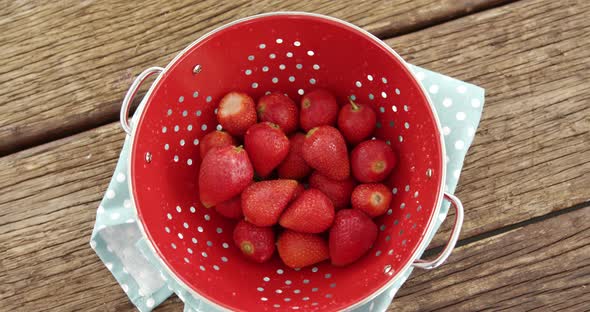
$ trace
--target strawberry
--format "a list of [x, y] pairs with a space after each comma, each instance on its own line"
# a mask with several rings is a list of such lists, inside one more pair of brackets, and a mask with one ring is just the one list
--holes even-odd
[[321, 89], [317, 89], [303, 96], [301, 100], [300, 119], [300, 126], [306, 131], [308, 131], [315, 127], [326, 125], [334, 125], [336, 122], [339, 107], [334, 96], [330, 92]]
[[289, 152], [289, 140], [278, 126], [269, 122], [263, 122], [251, 126], [247, 131], [244, 137], [244, 142], [245, 148], [249, 155], [256, 173], [261, 177], [267, 177], [285, 158]]
[[242, 136], [247, 130], [251, 126], [257, 122], [257, 118], [255, 104], [252, 98], [245, 93], [237, 92], [230, 92], [223, 97], [220, 102], [217, 115], [218, 121], [226, 131], [235, 136]]
[[269, 226], [276, 224], [281, 214], [288, 204], [293, 199], [293, 195], [297, 188], [298, 184], [295, 180], [280, 180], [272, 180], [257, 182], [252, 184], [244, 190], [241, 196], [243, 214], [248, 221], [258, 226]]
[[234, 243], [247, 258], [260, 263], [265, 262], [271, 258], [275, 250], [275, 233], [271, 227], [258, 227], [244, 220], [241, 220], [234, 229], [233, 234]]
[[306, 135], [302, 148], [302, 154], [307, 164], [327, 177], [338, 181], [347, 179], [350, 175], [350, 165], [345, 140], [336, 128], [329, 126], [320, 126], [309, 131]]
[[303, 158], [301, 151], [305, 137], [305, 135], [300, 133], [296, 133], [290, 137], [290, 145], [289, 152], [283, 162], [279, 165], [278, 170], [278, 174], [280, 178], [289, 179], [301, 179], [307, 176], [311, 172], [311, 168], [307, 164]]
[[294, 200], [305, 191], [305, 186], [304, 188], [303, 184], [298, 184], [293, 194], [292, 200]]
[[361, 143], [354, 148], [351, 154], [351, 163], [353, 175], [356, 179], [364, 183], [370, 183], [382, 181], [391, 173], [397, 162], [397, 158], [391, 147], [381, 140], [369, 140]]
[[314, 171], [309, 179], [309, 183], [310, 187], [315, 188], [319, 190], [325, 194], [331, 201], [336, 209], [347, 207], [350, 205], [350, 201], [351, 195], [355, 186], [354, 180], [350, 177], [346, 179], [339, 181], [331, 179], [327, 177], [316, 171]]
[[298, 119], [299, 113], [297, 105], [286, 95], [281, 93], [276, 92], [264, 96], [260, 98], [256, 107], [258, 117], [261, 122], [266, 121], [271, 122], [278, 125], [284, 133], [289, 134], [295, 131], [298, 127]]
[[365, 254], [370, 249], [377, 237], [378, 231], [377, 226], [367, 215], [360, 211], [355, 209], [344, 209], [337, 212], [333, 225], [329, 233], [329, 245], [331, 261], [333, 265], [342, 266], [349, 264], [355, 261]]
[[305, 233], [319, 233], [328, 229], [332, 223], [334, 216], [334, 207], [329, 198], [320, 191], [316, 189], [307, 189], [291, 203], [279, 219], [279, 224], [285, 228]]
[[361, 184], [354, 189], [351, 200], [353, 208], [360, 210], [364, 212], [371, 217], [376, 217], [385, 213], [389, 207], [392, 200], [392, 195], [388, 188], [383, 184]]
[[229, 200], [220, 203], [215, 206], [215, 210], [221, 215], [227, 218], [234, 219], [241, 219], [243, 216], [241, 205], [241, 196], [236, 196]]
[[205, 207], [208, 208], [230, 199], [240, 194], [252, 181], [254, 173], [247, 153], [242, 147], [228, 146], [212, 149], [207, 153], [201, 163], [198, 182], [199, 186], [200, 200]]
[[350, 144], [355, 145], [369, 137], [373, 131], [376, 125], [376, 114], [369, 106], [357, 104], [351, 99], [349, 99], [350, 103], [342, 107], [339, 112], [337, 124], [340, 131], [345, 138]]
[[208, 151], [213, 148], [227, 146], [236, 144], [236, 142], [231, 135], [224, 131], [214, 131], [209, 133], [202, 137], [199, 146], [201, 159], [203, 159]]
[[329, 259], [329, 249], [327, 243], [321, 236], [314, 234], [300, 233], [286, 229], [279, 237], [277, 243], [277, 247], [280, 257], [286, 266], [293, 268], [302, 268]]

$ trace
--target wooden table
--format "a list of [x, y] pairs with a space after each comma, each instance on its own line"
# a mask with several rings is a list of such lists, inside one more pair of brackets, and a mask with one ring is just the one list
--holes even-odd
[[[489, 310], [588, 311], [590, 307], [590, 54], [590, 1], [468, 0], [330, 1], [147, 1], [138, 5], [121, 1], [1, 1], [0, 8], [0, 162], [0, 311], [129, 311], [134, 309], [119, 286], [88, 245], [98, 203], [112, 174], [124, 136], [118, 124], [119, 103], [135, 75], [148, 66], [164, 66], [176, 53], [205, 32], [237, 18], [263, 12], [281, 10], [300, 10], [329, 14], [357, 24], [383, 39], [410, 62], [482, 86], [488, 90], [483, 118], [468, 156], [457, 193], [466, 207], [465, 224], [458, 247], [445, 265], [433, 271], [416, 271], [398, 294], [390, 311], [474, 311]], [[172, 298], [156, 311], [181, 311], [181, 301]], [[436, 250], [450, 233], [447, 223], [431, 245]]]

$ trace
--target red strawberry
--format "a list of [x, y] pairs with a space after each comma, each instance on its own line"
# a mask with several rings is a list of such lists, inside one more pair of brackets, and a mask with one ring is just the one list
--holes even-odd
[[335, 214], [333, 205], [329, 198], [320, 191], [316, 189], [307, 189], [291, 203], [279, 219], [279, 224], [286, 228], [300, 232], [307, 233], [319, 233], [328, 229], [332, 223]]
[[306, 135], [302, 149], [302, 154], [307, 164], [327, 177], [336, 180], [342, 180], [347, 179], [350, 175], [350, 165], [345, 141], [339, 131], [333, 127], [329, 126], [320, 126], [309, 131]]
[[397, 162], [397, 158], [391, 147], [381, 140], [369, 140], [361, 143], [354, 148], [351, 154], [351, 164], [354, 177], [358, 180], [364, 183], [369, 183], [382, 181], [391, 173]]
[[242, 136], [248, 128], [257, 122], [255, 104], [252, 98], [245, 93], [237, 92], [230, 92], [221, 99], [218, 110], [217, 118], [223, 129], [235, 136]]
[[293, 194], [292, 200], [294, 200], [295, 199], [305, 191], [303, 184], [298, 184]]
[[350, 177], [344, 180], [339, 181], [328, 178], [320, 173], [316, 171], [309, 177], [309, 183], [310, 187], [318, 189], [326, 195], [331, 201], [336, 209], [347, 207], [349, 207], [351, 195], [355, 186], [354, 180]]
[[383, 184], [361, 184], [354, 189], [351, 200], [353, 208], [363, 211], [371, 217], [376, 217], [385, 213], [389, 207], [392, 200], [392, 195], [388, 188]]
[[230, 199], [240, 194], [252, 181], [254, 173], [247, 152], [241, 147], [228, 146], [210, 150], [205, 156], [201, 163], [199, 175], [199, 186], [200, 200], [204, 206], [208, 208]]
[[269, 226], [276, 224], [281, 214], [293, 197], [298, 185], [297, 181], [293, 180], [269, 180], [267, 181], [255, 182], [245, 189], [241, 196], [243, 213], [247, 221], [259, 226]]
[[360, 211], [355, 209], [344, 209], [337, 212], [334, 222], [329, 234], [329, 247], [332, 264], [338, 266], [343, 266], [351, 263], [357, 260], [369, 250], [377, 237], [378, 231], [377, 226], [367, 215]]
[[369, 106], [356, 104], [350, 99], [350, 103], [341, 108], [338, 117], [338, 127], [344, 137], [350, 144], [355, 145], [359, 143], [371, 135], [376, 125], [376, 114]]
[[241, 219], [243, 216], [241, 205], [241, 196], [237, 196], [233, 198], [215, 205], [215, 209], [218, 213], [227, 218], [236, 219]]
[[334, 96], [326, 90], [318, 89], [304, 95], [301, 100], [300, 121], [301, 128], [303, 128], [306, 132], [315, 127], [326, 125], [334, 125], [336, 122], [339, 107]]
[[244, 137], [244, 144], [256, 172], [261, 177], [267, 177], [285, 158], [289, 152], [289, 140], [278, 126], [269, 122], [262, 122], [254, 125], [248, 129]]
[[290, 147], [289, 152], [287, 156], [282, 163], [278, 166], [278, 174], [280, 178], [291, 179], [301, 179], [307, 176], [311, 172], [311, 168], [307, 164], [303, 158], [301, 151], [305, 137], [305, 134], [297, 133], [290, 137]]
[[329, 259], [329, 249], [327, 243], [321, 236], [313, 234], [301, 233], [289, 230], [285, 230], [279, 237], [277, 243], [278, 253], [285, 265], [292, 268], [302, 268]]
[[208, 151], [213, 148], [227, 146], [231, 145], [235, 145], [236, 143], [234, 139], [231, 135], [224, 131], [214, 131], [209, 133], [202, 137], [199, 145], [200, 149], [200, 155], [202, 160]]
[[256, 109], [257, 109], [258, 117], [260, 121], [267, 121], [278, 125], [284, 133], [288, 134], [295, 131], [298, 127], [298, 118], [299, 114], [297, 106], [287, 95], [276, 92], [264, 96], [259, 99]]
[[270, 259], [275, 251], [275, 233], [271, 227], [259, 227], [249, 223], [244, 220], [241, 220], [234, 229], [233, 235], [234, 243], [246, 257], [256, 262], [262, 263]]

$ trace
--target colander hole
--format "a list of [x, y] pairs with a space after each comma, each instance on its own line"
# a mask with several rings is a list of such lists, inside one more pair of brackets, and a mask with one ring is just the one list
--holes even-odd
[[275, 59], [276, 58], [276, 54], [272, 53], [270, 54], [269, 55], [270, 60], [271, 59]]
[[336, 283], [332, 283], [328, 286], [331, 288], [335, 288], [336, 287]]
[[311, 67], [315, 70], [319, 70], [320, 68], [321, 67], [317, 64], [315, 64]]
[[403, 142], [403, 136], [400, 135], [398, 138], [399, 142]]
[[206, 102], [211, 102], [212, 100], [212, 96], [207, 96], [206, 98]]
[[302, 299], [303, 301], [307, 301], [311, 298], [307, 297], [303, 297]]
[[221, 257], [222, 262], [228, 262], [228, 258], [224, 256]]
[[161, 129], [162, 133], [166, 133], [167, 131], [167, 127], [163, 126], [165, 127], [162, 127], [162, 131]]
[[405, 203], [401, 203], [400, 208], [400, 209], [404, 209], [406, 206], [406, 204]]
[[229, 244], [224, 242], [222, 245], [224, 249], [225, 247], [225, 249], [229, 248]]
[[395, 219], [397, 220], [394, 220], [394, 225], [398, 225], [399, 224], [399, 220]]
[[466, 116], [467, 115], [463, 112], [457, 112], [455, 117], [458, 121], [462, 121], [465, 120]]
[[392, 269], [392, 266], [390, 265], [386, 265], [384, 268], [384, 272], [385, 274], [389, 273]]
[[195, 213], [196, 211], [195, 207], [193, 206], [192, 205], [189, 209], [191, 213]]
[[387, 84], [388, 80], [384, 77], [381, 78], [383, 79], [381, 79], [384, 84]]
[[216, 126], [216, 130], [221, 131], [223, 128], [221, 124], [219, 124]]
[[408, 185], [405, 186], [405, 190], [407, 193], [410, 189], [410, 186]]
[[165, 150], [169, 150], [169, 144], [165, 144], [164, 147]]
[[201, 126], [201, 130], [204, 131], [208, 130], [207, 129], [207, 125], [205, 124], [204, 124]]
[[329, 273], [328, 273], [323, 276], [327, 279], [331, 278], [332, 275]]
[[206, 270], [204, 266], [202, 265], [199, 266], [199, 267], [201, 271], [205, 271]]
[[389, 145], [391, 145], [391, 141], [390, 140], [386, 140], [386, 144]]
[[303, 65], [301, 64], [296, 64], [296, 68], [298, 69], [302, 69], [303, 67]]
[[186, 263], [190, 263], [189, 259], [185, 257], [184, 256], [184, 260]]
[[179, 127], [180, 126], [176, 125], [174, 127], [174, 132], [178, 132], [179, 131]]
[[376, 124], [376, 128], [378, 128], [378, 129], [382, 127], [382, 126], [381, 122], [377, 122]]
[[438, 93], [439, 89], [439, 86], [436, 84], [434, 84], [429, 87], [429, 92], [433, 94], [434, 94]]
[[258, 87], [258, 83], [254, 82], [255, 83], [252, 83], [251, 87], [255, 89], [256, 88]]
[[197, 228], [198, 232], [202, 233], [203, 232], [203, 228], [200, 226]]
[[386, 97], [387, 99], [387, 94], [383, 91], [381, 93], [381, 97], [385, 99]]
[[261, 49], [263, 49], [267, 46], [264, 44], [260, 44], [259, 47]]
[[264, 288], [260, 287], [257, 288], [257, 289], [259, 292], [263, 292], [264, 290]]
[[194, 97], [192, 98], [197, 98], [199, 94], [199, 92], [197, 91], [195, 91], [192, 96]]
[[296, 289], [293, 291], [295, 294], [299, 294], [301, 291], [302, 290]]
[[409, 107], [406, 105], [404, 105], [403, 108], [404, 111], [408, 112], [409, 111]]
[[272, 82], [276, 84], [277, 82], [278, 84], [278, 78], [277, 77], [273, 77], [272, 80]]
[[210, 241], [208, 241], [206, 242], [207, 246], [212, 247], [213, 245], [214, 244]]
[[386, 227], [384, 224], [380, 226], [380, 230], [383, 231], [387, 228]]
[[303, 284], [309, 284], [310, 280], [308, 279], [304, 279], [303, 282]]
[[213, 265], [213, 269], [217, 271], [219, 271], [220, 267], [216, 265]]
[[401, 92], [400, 91], [398, 88], [395, 88], [395, 93], [398, 95], [400, 95]]
[[255, 59], [254, 55], [249, 55], [248, 58], [249, 61], [253, 61]]
[[369, 74], [368, 76], [367, 74], [367, 78], [369, 81], [373, 81], [373, 76]]
[[246, 76], [247, 75], [251, 75], [252, 74], [252, 70], [248, 69], [245, 71]]
[[447, 136], [451, 133], [451, 129], [449, 127], [445, 126], [444, 126], [442, 130], [443, 130], [443, 134], [446, 136]]
[[411, 216], [411, 214], [409, 213], [406, 214], [406, 219], [409, 219]]
[[298, 93], [299, 95], [303, 95], [304, 94], [304, 90], [302, 89], [298, 89]]
[[199, 143], [199, 139], [194, 139], [193, 142], [194, 145], [198, 145]]
[[294, 82], [295, 81], [295, 77], [294, 76], [291, 76], [287, 79], [291, 82]]
[[193, 250], [191, 248], [187, 248], [187, 252], [190, 254], [193, 254]]
[[263, 66], [262, 69], [263, 72], [268, 72], [269, 68], [268, 66]]
[[313, 267], [312, 270], [312, 272], [316, 273], [316, 271], [317, 273], [319, 269], [317, 267]]
[[325, 297], [328, 298], [332, 298], [333, 295], [331, 294], [326, 294]]
[[171, 247], [174, 249], [178, 248], [177, 247], [174, 243], [171, 243]]
[[270, 278], [269, 277], [265, 277], [262, 279], [266, 282], [269, 282], [270, 280]]
[[209, 214], [205, 214], [204, 217], [205, 220], [208, 221], [211, 219], [210, 215]]
[[183, 225], [184, 228], [188, 229], [189, 227], [188, 223], [184, 222]]
[[310, 305], [315, 306], [319, 305], [319, 303], [318, 302], [314, 302]]
[[188, 116], [188, 112], [189, 111], [185, 110], [182, 112], [182, 116], [184, 117]]
[[278, 308], [280, 308], [280, 304], [274, 304], [273, 307]]
[[374, 96], [371, 92], [368, 96], [369, 99], [372, 100], [374, 99]]
[[308, 56], [313, 56], [315, 54], [314, 51], [310, 50], [308, 50], [307, 53]]
[[396, 106], [394, 105], [392, 105], [392, 110], [393, 112], [397, 112], [398, 111]]
[[385, 238], [385, 241], [389, 241], [391, 238], [388, 234]]
[[278, 294], [281, 294], [282, 292], [282, 290], [281, 289], [277, 289], [274, 291]]
[[181, 139], [179, 143], [181, 145], [179, 146], [184, 146], [185, 144], [185, 140], [183, 139]]
[[279, 38], [277, 38], [276, 41], [277, 44], [282, 44], [283, 43], [283, 39]]
[[201, 253], [202, 257], [207, 258], [208, 256], [206, 252], [203, 252]]
[[289, 58], [293, 57], [293, 53], [292, 52], [288, 52], [287, 51], [286, 56]]
[[392, 190], [392, 192], [395, 196], [396, 193], [397, 195], [398, 189], [394, 187]]
[[179, 104], [180, 103], [184, 102], [184, 96], [180, 96], [178, 99]]
[[384, 107], [380, 107], [379, 109], [380, 113], [385, 113], [385, 108]]
[[264, 297], [259, 298], [262, 300], [260, 301], [268, 301], [268, 298]]
[[316, 83], [316, 79], [312, 78], [309, 80], [310, 84], [314, 85]]
[[406, 245], [407, 241], [405, 238], [403, 241], [402, 239], [402, 245]]
[[285, 302], [290, 302], [291, 300], [291, 298], [287, 297], [285, 298], [284, 299]]
[[192, 131], [193, 127], [192, 124], [189, 124], [187, 127], [187, 129], [188, 131]]
[[182, 233], [178, 233], [177, 236], [178, 234], [178, 238], [182, 240], [184, 236], [183, 235]]
[[167, 217], [170, 221], [172, 219], [172, 215], [169, 213], [168, 212]]
[[315, 287], [311, 289], [312, 292], [316, 292], [320, 289], [319, 288]]
[[180, 206], [176, 206], [176, 211], [180, 213], [182, 210]]
[[400, 237], [402, 234], [403, 236], [404, 231], [402, 228], [399, 232]]
[[223, 229], [219, 227], [217, 229], [216, 227], [216, 231], [219, 235], [220, 234], [223, 232]]
[[394, 251], [395, 250], [391, 249], [388, 251], [388, 255], [393, 255]]
[[393, 210], [392, 209], [388, 209], [387, 214], [387, 215], [391, 215], [393, 212]]
[[169, 227], [165, 227], [165, 231], [168, 233], [170, 233], [170, 228]]
[[443, 106], [448, 108], [448, 107], [452, 106], [452, 99], [448, 98], [444, 98], [446, 99], [443, 99], [442, 104]]
[[295, 41], [293, 44], [293, 45], [298, 47], [299, 46], [302, 44], [298, 41]]
[[355, 84], [358, 88], [362, 87], [362, 83], [360, 81], [356, 81]]
[[297, 306], [293, 306], [292, 308], [293, 310], [297, 310], [300, 308]]
[[202, 115], [202, 111], [201, 110], [197, 110], [196, 113], [197, 116], [201, 116]]
[[356, 101], [356, 96], [353, 94], [349, 96], [350, 99], [354, 101], [355, 99]]
[[285, 283], [287, 285], [291, 285], [292, 283], [292, 281], [290, 280], [286, 280]]
[[285, 272], [281, 269], [278, 269], [276, 272], [277, 274], [281, 275]]
[[283, 64], [280, 64], [279, 67], [280, 70], [283, 70], [287, 67]]
[[172, 115], [172, 109], [168, 109], [167, 111], [167, 115], [169, 116]]
[[415, 223], [413, 224], [412, 225], [412, 229], [415, 229], [417, 226], [417, 224]]

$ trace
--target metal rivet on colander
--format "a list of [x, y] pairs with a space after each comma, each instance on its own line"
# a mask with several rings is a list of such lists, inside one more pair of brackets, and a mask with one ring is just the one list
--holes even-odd
[[429, 168], [428, 170], [427, 168], [426, 175], [429, 179], [430, 178], [431, 178], [433, 174], [433, 170]]
[[152, 159], [152, 154], [149, 152], [148, 151], [145, 155], [145, 159], [146, 163], [150, 163]]
[[193, 74], [197, 74], [201, 72], [202, 68], [203, 67], [199, 64], [197, 64], [193, 69]]

